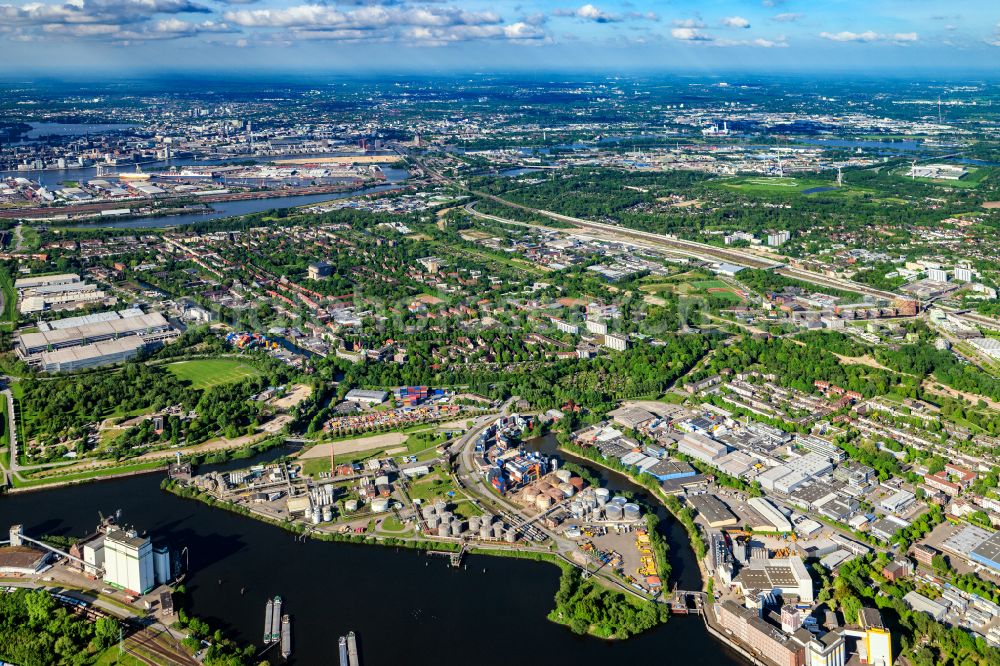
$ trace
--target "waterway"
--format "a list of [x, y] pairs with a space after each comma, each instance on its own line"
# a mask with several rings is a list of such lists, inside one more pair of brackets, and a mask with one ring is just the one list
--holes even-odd
[[[0, 497], [0, 526], [23, 522], [28, 535], [59, 534], [81, 536], [96, 526], [99, 510], [107, 515], [121, 508], [123, 521], [187, 551], [191, 573], [187, 582], [193, 612], [226, 629], [242, 642], [260, 645], [265, 599], [280, 594], [292, 619], [293, 654], [289, 663], [307, 665], [336, 664], [337, 637], [352, 629], [358, 633], [363, 666], [466, 664], [508, 666], [513, 661], [553, 666], [666, 662], [707, 666], [734, 666], [745, 663], [737, 654], [711, 637], [698, 617], [675, 617], [664, 625], [621, 643], [578, 636], [546, 619], [558, 585], [559, 571], [550, 564], [485, 556], [468, 556], [462, 569], [451, 569], [444, 558], [434, 558], [412, 550], [312, 541], [298, 542], [290, 533], [257, 521], [160, 491], [161, 473], [58, 489]], [[696, 583], [697, 570], [683, 534], [672, 527], [667, 530], [673, 564], [682, 586]], [[625, 477], [592, 467], [614, 489], [634, 489]], [[241, 460], [214, 468], [246, 467], [257, 460]], [[276, 665], [282, 661], [272, 650], [264, 656]], [[555, 440], [543, 440], [535, 445], [547, 450]]]
[[386, 167], [382, 169], [386, 176], [385, 183], [356, 190], [335, 193], [302, 195], [222, 202], [209, 205], [209, 209], [205, 212], [165, 216], [149, 216], [117, 221], [106, 221], [71, 225], [75, 229], [116, 228], [121, 229], [159, 229], [199, 223], [215, 219], [244, 215], [271, 210], [288, 208], [387, 191], [398, 188], [409, 175], [405, 169]]

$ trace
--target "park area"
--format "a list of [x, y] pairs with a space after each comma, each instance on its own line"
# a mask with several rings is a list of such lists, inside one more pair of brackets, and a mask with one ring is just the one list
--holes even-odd
[[195, 389], [201, 390], [224, 384], [238, 382], [245, 379], [258, 376], [260, 372], [248, 363], [235, 359], [202, 359], [176, 362], [168, 364], [166, 368], [179, 379], [189, 383]]
[[666, 293], [671, 293], [681, 296], [698, 297], [711, 295], [725, 299], [737, 304], [743, 301], [743, 295], [734, 287], [704, 271], [694, 270], [664, 278], [657, 276], [648, 278], [648, 282], [644, 281], [640, 289], [650, 295], [658, 295]]

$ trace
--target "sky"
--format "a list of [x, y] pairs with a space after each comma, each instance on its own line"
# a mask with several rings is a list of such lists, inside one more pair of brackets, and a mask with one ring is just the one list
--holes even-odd
[[552, 70], [713, 72], [718, 71], [795, 71], [904, 72], [913, 70], [1000, 71], [1000, 0], [596, 0], [592, 2], [479, 0], [0, 0], [0, 76], [37, 72], [94, 73], [175, 71], [402, 72]]

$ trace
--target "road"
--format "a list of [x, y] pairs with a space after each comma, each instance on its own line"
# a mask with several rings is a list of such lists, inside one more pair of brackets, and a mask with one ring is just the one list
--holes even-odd
[[[556, 555], [566, 563], [600, 579], [606, 584], [618, 590], [643, 599], [649, 598], [602, 571], [595, 571], [579, 564], [571, 555], [578, 550], [576, 543], [536, 523], [537, 516], [528, 516], [518, 507], [499, 496], [484, 482], [484, 478], [475, 465], [474, 457], [475, 443], [479, 435], [497, 419], [496, 415], [476, 418], [469, 431], [448, 448], [449, 452], [458, 455], [459, 465], [455, 477], [460, 487], [474, 498], [476, 502], [522, 534], [531, 543], [544, 543], [548, 541], [556, 545], [556, 552], [546, 551]], [[500, 415], [505, 416], [511, 414], [512, 408], [521, 398], [512, 396], [502, 405]]]

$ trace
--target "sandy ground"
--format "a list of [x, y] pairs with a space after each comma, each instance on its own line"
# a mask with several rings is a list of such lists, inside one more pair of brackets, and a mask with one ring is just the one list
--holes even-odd
[[961, 391], [939, 384], [931, 380], [925, 380], [923, 384], [923, 389], [929, 393], [947, 396], [954, 398], [959, 397], [964, 398], [969, 401], [974, 405], [977, 404], [979, 400], [983, 400], [991, 409], [1000, 409], [1000, 403], [980, 395]]
[[400, 445], [406, 441], [408, 435], [401, 433], [387, 433], [374, 436], [319, 444], [301, 454], [300, 458], [307, 459], [329, 457], [332, 447], [335, 454], [351, 453], [361, 451]]
[[845, 356], [834, 353], [842, 364], [857, 365], [865, 365], [870, 367], [885, 370], [889, 369], [870, 356], [866, 355], [858, 357], [853, 357]]
[[452, 421], [438, 425], [436, 429], [443, 430], [466, 430], [468, 422], [472, 419], [463, 419]]
[[663, 418], [676, 418], [681, 415], [692, 413], [687, 408], [680, 406], [658, 401], [641, 401], [626, 401], [624, 405], [637, 407], [643, 409]]
[[312, 387], [302, 384], [295, 384], [286, 395], [274, 401], [273, 405], [280, 409], [289, 409], [297, 405], [310, 396], [312, 391]]

